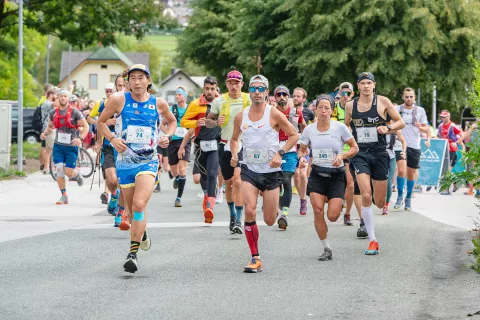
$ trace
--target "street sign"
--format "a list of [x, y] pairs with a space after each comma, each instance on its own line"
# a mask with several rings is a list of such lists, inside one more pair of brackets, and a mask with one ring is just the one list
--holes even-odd
[[443, 139], [430, 139], [431, 145], [429, 149], [425, 145], [425, 139], [421, 139], [421, 153], [419, 175], [417, 184], [425, 186], [437, 186], [440, 178], [444, 173], [448, 171], [449, 159], [449, 155], [447, 147], [447, 140]]

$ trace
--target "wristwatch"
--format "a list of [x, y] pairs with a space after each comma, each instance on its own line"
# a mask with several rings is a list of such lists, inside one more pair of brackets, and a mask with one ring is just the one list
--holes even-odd
[[167, 135], [166, 137], [168, 138], [169, 142], [171, 142], [173, 137], [172, 135]]
[[392, 130], [392, 127], [388, 124], [386, 124], [387, 129], [390, 131]]
[[281, 149], [278, 151], [278, 152], [281, 157], [283, 157], [285, 155], [285, 151]]

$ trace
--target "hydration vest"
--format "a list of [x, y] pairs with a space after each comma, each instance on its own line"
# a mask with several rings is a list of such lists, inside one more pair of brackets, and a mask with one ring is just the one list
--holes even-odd
[[[415, 124], [417, 121], [417, 106], [415, 103], [412, 112], [412, 125], [416, 125]], [[403, 118], [403, 114], [405, 109], [405, 105], [403, 104], [402, 103], [399, 107], [399, 112], [401, 117]]]
[[[225, 118], [223, 125], [221, 125], [221, 127], [225, 127], [228, 123], [230, 115], [230, 108], [231, 100], [228, 93], [227, 93], [223, 95], [223, 96], [226, 102], [221, 106], [220, 114], [223, 114]], [[248, 106], [248, 101], [249, 95], [246, 93], [241, 92], [241, 96], [243, 100], [243, 110], [245, 110]]]
[[78, 125], [73, 125], [71, 119], [72, 119], [73, 107], [68, 107], [66, 112], [64, 116], [60, 115], [60, 109], [58, 108], [57, 107], [54, 115], [53, 120], [54, 127], [58, 129], [59, 128], [66, 127], [70, 129], [78, 129]]

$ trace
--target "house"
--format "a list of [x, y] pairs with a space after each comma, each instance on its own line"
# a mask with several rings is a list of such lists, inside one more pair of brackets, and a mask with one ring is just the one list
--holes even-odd
[[162, 92], [162, 96], [168, 103], [170, 106], [176, 102], [175, 97], [175, 92], [177, 87], [181, 85], [186, 88], [188, 95], [187, 101], [189, 102], [200, 96], [202, 94], [203, 82], [206, 76], [190, 77], [185, 72], [180, 69], [172, 70], [172, 73], [165, 79], [161, 82]]
[[[105, 96], [104, 89], [105, 85], [109, 82], [114, 82], [115, 78], [127, 68], [132, 65], [137, 63], [149, 65], [149, 52], [132, 52], [122, 53], [119, 49], [114, 46], [102, 47], [94, 52], [72, 52], [66, 51], [62, 52], [62, 56], [59, 87], [68, 87], [68, 81], [75, 86], [76, 90], [87, 92], [90, 99], [99, 100]], [[159, 92], [158, 87], [153, 84], [152, 89], [155, 93]]]

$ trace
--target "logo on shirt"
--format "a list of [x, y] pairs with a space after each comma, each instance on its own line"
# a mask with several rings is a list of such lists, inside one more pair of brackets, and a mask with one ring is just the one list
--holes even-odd
[[137, 115], [141, 113], [137, 110], [135, 110], [134, 113], [135, 114]]
[[245, 130], [250, 126], [248, 124], [244, 124], [243, 129]]
[[265, 124], [261, 125], [258, 125], [258, 129], [264, 126]]
[[149, 109], [153, 110], [154, 108], [155, 110], [155, 105], [150, 104], [149, 107]]
[[364, 124], [363, 119], [352, 119], [353, 122], [356, 127], [360, 127], [364, 126]]
[[133, 103], [133, 108], [138, 108], [138, 104], [137, 103]]
[[377, 123], [379, 121], [379, 117], [372, 118], [368, 117], [368, 122], [371, 123]]

